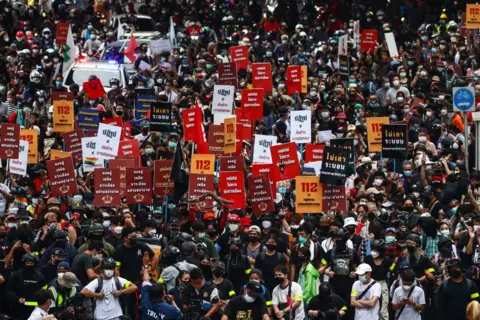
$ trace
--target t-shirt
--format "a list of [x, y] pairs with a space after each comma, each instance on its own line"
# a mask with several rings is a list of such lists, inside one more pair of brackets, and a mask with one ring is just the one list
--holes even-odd
[[244, 301], [243, 296], [234, 296], [225, 307], [224, 315], [228, 317], [229, 320], [261, 320], [265, 314], [268, 314], [268, 312], [265, 301], [262, 297], [257, 297], [253, 303], [248, 303]]
[[143, 243], [137, 242], [134, 246], [130, 247], [123, 245], [116, 249], [113, 257], [116, 261], [120, 263], [120, 275], [124, 277], [133, 282], [139, 282], [141, 279], [140, 272], [143, 265], [143, 256], [144, 252], [149, 252], [149, 259], [153, 258], [154, 254], [151, 248], [147, 245]]
[[212, 282], [217, 289], [218, 290], [219, 298], [222, 300], [229, 300], [233, 295], [234, 297], [235, 293], [233, 285], [231, 281], [227, 279], [224, 279], [221, 283], [217, 284], [216, 284]]
[[[355, 320], [378, 320], [379, 318], [380, 303], [379, 299], [373, 308], [355, 308]], [[381, 285], [377, 282], [364, 294], [360, 301], [366, 301], [370, 300], [374, 297], [381, 298]], [[372, 283], [364, 284], [360, 281], [356, 281], [353, 285], [351, 295], [356, 297], [362, 294], [368, 287]]]
[[71, 269], [73, 273], [75, 273], [82, 284], [83, 285], [88, 284], [89, 280], [87, 272], [88, 269], [93, 269], [93, 265], [91, 257], [85, 253], [80, 253], [82, 254], [77, 255], [74, 260], [72, 264], [72, 268]]
[[339, 310], [345, 311], [346, 309], [346, 302], [339, 296], [335, 294], [331, 294], [333, 295], [329, 298], [325, 299], [326, 298], [319, 295], [314, 296], [310, 301], [307, 307], [307, 313], [311, 310], [325, 311], [335, 309], [333, 310], [341, 311]]
[[[401, 320], [421, 320], [421, 313], [412, 306], [410, 305], [405, 305], [405, 307], [399, 318], [397, 319], [400, 310], [396, 310], [396, 318], [394, 319]], [[417, 286], [415, 286], [410, 296], [413, 301], [418, 304], [423, 305], [425, 304], [425, 295], [423, 289]], [[403, 289], [403, 286], [399, 286], [401, 287], [396, 288], [393, 295], [392, 302], [394, 304], [400, 303], [403, 299], [407, 299], [409, 293], [411, 289], [407, 291], [407, 290]]]
[[[104, 298], [95, 300], [96, 305], [95, 310], [95, 319], [100, 320], [104, 319], [107, 320], [116, 318], [122, 316], [123, 314], [121, 307], [119, 297], [114, 297], [113, 292], [117, 290], [116, 284], [113, 277], [107, 280], [103, 279], [103, 286], [101, 292], [105, 293], [104, 294]], [[89, 283], [85, 288], [95, 293], [98, 287], [98, 278]], [[122, 287], [125, 287], [125, 284], [128, 282], [125, 278], [117, 277]]]
[[439, 301], [438, 305], [437, 314], [440, 312], [438, 319], [464, 319], [465, 317], [467, 304], [473, 299], [479, 299], [478, 290], [476, 284], [472, 281], [470, 281], [470, 289], [466, 279], [459, 283], [453, 282], [450, 278], [446, 284], [442, 284], [438, 291], [438, 297]]
[[388, 272], [393, 263], [392, 264], [392, 260], [388, 257], [384, 257], [380, 265], [377, 265], [374, 261], [373, 256], [369, 255], [365, 257], [364, 261], [371, 266], [372, 270], [371, 276], [372, 278], [377, 280], [378, 281], [385, 280]]
[[[298, 308], [294, 310], [295, 317], [291, 319], [299, 320], [303, 320], [305, 317], [303, 298], [303, 291], [300, 285], [296, 282], [290, 281], [289, 285], [282, 289], [279, 284], [273, 291], [272, 296], [272, 304], [275, 305], [283, 304], [287, 303], [287, 297], [290, 290], [290, 295], [292, 302], [295, 301], [302, 300], [301, 304]], [[291, 289], [290, 287], [291, 284]]]

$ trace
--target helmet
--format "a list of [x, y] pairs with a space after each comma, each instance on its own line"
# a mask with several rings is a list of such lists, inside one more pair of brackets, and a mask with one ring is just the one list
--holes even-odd
[[445, 245], [451, 245], [453, 243], [451, 239], [446, 237], [440, 237], [438, 241], [437, 247], [439, 248]]
[[377, 239], [372, 242], [371, 248], [376, 250], [383, 251], [384, 251], [386, 247], [386, 243], [385, 240], [381, 239]]
[[46, 33], [51, 33], [50, 29], [48, 28], [44, 28], [42, 31], [42, 35]]
[[104, 231], [104, 229], [102, 225], [98, 223], [94, 223], [90, 226], [89, 230], [89, 234], [96, 233], [103, 233]]
[[39, 260], [38, 256], [32, 253], [27, 253], [23, 255], [22, 259], [22, 263], [25, 264], [27, 262], [34, 262], [32, 263], [36, 264], [40, 261]]
[[447, 19], [448, 18], [446, 14], [444, 13], [443, 12], [440, 16], [440, 19]]
[[63, 239], [67, 237], [67, 233], [63, 230], [59, 229], [57, 229], [54, 231], [53, 238], [58, 239], [60, 238]]
[[[38, 83], [37, 84], [41, 82], [41, 75], [37, 70], [33, 70], [30, 74], [29, 78], [31, 82], [36, 83]], [[40, 91], [37, 91], [37, 97], [39, 92]], [[46, 91], [40, 90], [44, 92]]]
[[46, 97], [47, 94], [46, 93], [44, 90], [38, 90], [36, 93], [37, 96], [40, 97]]
[[412, 233], [408, 235], [406, 240], [408, 241], [412, 241], [416, 243], [417, 247], [420, 246], [421, 242], [421, 239], [419, 235]]
[[192, 241], [193, 239], [191, 235], [185, 232], [180, 232], [182, 233], [178, 234], [177, 239], [176, 238], [177, 242], [178, 242], [182, 243], [188, 241]]
[[30, 55], [31, 53], [29, 49], [25, 49], [21, 51], [26, 55]]
[[73, 84], [69, 86], [69, 90], [70, 92], [75, 91], [79, 91], [80, 88], [79, 85], [74, 83], [75, 84]]
[[111, 78], [109, 82], [110, 84], [114, 83], [118, 83], [116, 84], [120, 83], [120, 80], [118, 78], [114, 77], [112, 78]]
[[190, 254], [195, 251], [196, 251], [196, 244], [192, 241], [186, 241], [182, 243], [181, 246], [180, 250], [182, 254], [186, 254], [186, 255]]
[[26, 36], [25, 35], [23, 31], [19, 31], [16, 33], [16, 37], [18, 38], [22, 38]]
[[230, 245], [234, 244], [232, 245], [242, 246], [243, 244], [242, 240], [240, 239], [242, 238], [237, 238], [231, 237], [229, 241], [229, 245]]
[[116, 261], [112, 258], [109, 257], [104, 259], [101, 262], [101, 269], [114, 269], [116, 266]]
[[175, 258], [180, 254], [180, 250], [177, 247], [173, 246], [167, 246], [163, 251], [162, 255], [163, 259]]
[[349, 236], [349, 232], [344, 229], [340, 228], [335, 233], [334, 238], [341, 238], [346, 241], [348, 240]]

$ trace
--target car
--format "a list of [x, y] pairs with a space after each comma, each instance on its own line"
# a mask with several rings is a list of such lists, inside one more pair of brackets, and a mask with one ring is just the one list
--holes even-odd
[[85, 62], [79, 61], [72, 65], [67, 72], [65, 77], [64, 86], [68, 88], [71, 84], [75, 83], [82, 87], [83, 83], [88, 81], [88, 79], [91, 75], [95, 75], [101, 82], [106, 92], [111, 91], [110, 82], [111, 78], [117, 78], [120, 80], [120, 84], [123, 88], [127, 87], [128, 81], [128, 76], [123, 64], [113, 63], [102, 61], [89, 61]]
[[130, 33], [125, 26], [126, 25], [133, 30], [132, 35], [137, 39], [143, 39], [161, 34], [156, 30], [154, 21], [151, 16], [143, 15], [114, 15], [108, 20], [107, 27], [112, 29], [117, 32], [120, 25], [122, 25], [125, 31], [121, 38], [128, 38], [130, 35]]
[[[128, 39], [121, 39], [107, 45], [103, 51], [99, 61], [106, 61], [112, 63], [118, 63], [124, 64], [127, 74], [130, 75], [135, 73], [135, 70], [133, 68], [133, 62], [127, 57], [120, 52], [128, 47], [129, 41]], [[145, 39], [137, 40], [137, 45], [139, 46], [145, 43], [148, 47], [147, 55], [151, 55], [150, 48], [150, 38]]]

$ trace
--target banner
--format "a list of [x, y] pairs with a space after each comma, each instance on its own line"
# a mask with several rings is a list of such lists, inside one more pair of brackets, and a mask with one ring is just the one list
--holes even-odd
[[477, 4], [466, 4], [466, 8], [465, 25], [467, 29], [479, 29], [480, 27], [480, 6], [477, 2]]
[[163, 102], [152, 102], [150, 112], [150, 132], [156, 132], [167, 133], [171, 131], [172, 125], [172, 104]]
[[120, 173], [119, 175], [120, 179], [119, 178], [120, 188], [119, 186], [120, 196], [123, 197], [126, 193], [126, 168], [130, 168], [139, 167], [139, 158], [137, 157], [138, 158], [134, 158], [112, 159], [108, 160], [108, 167], [112, 169], [119, 169]]
[[29, 143], [28, 154], [28, 164], [34, 164], [38, 163], [38, 131], [34, 129], [21, 129], [20, 134], [20, 140], [23, 140], [28, 142]]
[[152, 169], [149, 167], [137, 167], [135, 168], [126, 168], [126, 204], [152, 204]]
[[243, 89], [241, 93], [241, 111], [243, 119], [256, 120], [256, 119], [263, 120], [264, 89]]
[[83, 169], [85, 173], [92, 172], [96, 168], [104, 168], [104, 161], [96, 156], [96, 137], [85, 137], [81, 139], [82, 147]]
[[302, 89], [302, 85], [301, 81], [302, 75], [301, 66], [291, 66], [291, 65], [287, 67], [287, 80], [286, 78], [287, 92], [290, 96], [291, 95], [295, 94], [295, 92], [301, 93]]
[[19, 155], [20, 139], [20, 124], [2, 123], [0, 126], [0, 159], [18, 159]]
[[377, 41], [378, 39], [378, 31], [373, 29], [365, 29], [363, 30], [362, 30], [360, 47], [362, 51], [364, 51], [373, 54], [375, 50]]
[[346, 187], [342, 186], [323, 185], [323, 193], [322, 197], [323, 201], [323, 209], [326, 211], [347, 211], [347, 204]]
[[223, 85], [228, 85], [233, 86], [236, 88], [238, 84], [237, 72], [235, 62], [229, 62], [225, 63], [219, 63], [217, 64], [218, 72], [218, 84]]
[[345, 185], [346, 176], [347, 172], [347, 167], [350, 154], [349, 150], [342, 148], [337, 148], [329, 146], [324, 147], [324, 153], [322, 162], [322, 166], [320, 176], [320, 183], [324, 184], [337, 185]]
[[122, 128], [116, 126], [100, 123], [99, 128], [96, 139], [96, 156], [101, 159], [114, 159], [118, 154], [119, 145], [120, 141]]
[[212, 114], [225, 114], [232, 115], [233, 106], [234, 94], [235, 89], [233, 86], [225, 85], [214, 85], [213, 99], [212, 104]]
[[71, 157], [71, 154], [68, 152], [63, 151], [55, 149], [51, 149], [50, 152], [50, 160], [54, 160], [58, 159]]
[[219, 171], [244, 171], [244, 160], [242, 156], [221, 156], [219, 160], [219, 167], [220, 167]]
[[[272, 68], [270, 63], [252, 63], [252, 88], [259, 88], [264, 89], [265, 95], [268, 96], [272, 96], [272, 86], [273, 88], [272, 79]], [[243, 96], [243, 90], [242, 93]]]
[[254, 214], [258, 216], [267, 213], [271, 213], [275, 212], [274, 200], [272, 196], [272, 191], [268, 175], [262, 174], [264, 175], [252, 175], [248, 177], [249, 198], [251, 203], [253, 215]]
[[305, 163], [311, 162], [322, 161], [323, 157], [323, 151], [325, 146], [324, 145], [310, 144], [306, 144], [305, 147], [304, 159]]
[[67, 43], [68, 32], [70, 25], [69, 23], [63, 22], [60, 22], [56, 23], [56, 29], [55, 44], [60, 46], [61, 45], [66, 45]]
[[294, 179], [295, 177], [300, 175], [300, 166], [295, 142], [289, 142], [291, 143], [279, 144], [275, 145], [270, 148], [273, 164], [273, 169], [276, 173], [273, 175], [280, 177], [280, 180], [287, 180]]
[[314, 176], [296, 176], [296, 197], [295, 199], [296, 213], [320, 213], [323, 211], [322, 204], [323, 204], [322, 197], [322, 186], [319, 182], [318, 177]]
[[341, 76], [342, 80], [348, 81], [350, 74], [350, 72], [349, 59], [347, 55], [339, 55], [339, 73]]
[[229, 48], [230, 52], [231, 61], [235, 63], [237, 72], [241, 69], [248, 69], [249, 61], [248, 49], [247, 46], [234, 46]]
[[[191, 199], [198, 198], [204, 194], [209, 191], [214, 192], [214, 174], [199, 174], [191, 173], [189, 177], [189, 183], [188, 198]], [[199, 203], [200, 208], [211, 208], [213, 205], [213, 199], [209, 197]]]
[[198, 130], [195, 126], [200, 126], [203, 120], [202, 116], [202, 112], [201, 108], [194, 108], [190, 109], [182, 110], [182, 118], [184, 133], [184, 141], [197, 141]]
[[279, 177], [274, 177], [273, 166], [272, 164], [252, 164], [251, 168], [252, 170], [251, 172], [252, 176], [266, 175], [269, 179], [270, 184], [272, 193], [272, 195], [276, 195], [276, 182], [273, 181], [280, 181]]
[[155, 195], [167, 196], [173, 196], [174, 190], [174, 181], [170, 180], [172, 166], [173, 164], [173, 160], [154, 160], [154, 185], [153, 187]]
[[63, 137], [65, 145], [65, 150], [71, 154], [74, 164], [82, 163], [83, 159], [82, 150], [82, 138], [84, 137], [83, 132], [84, 131], [80, 129], [76, 129], [76, 130], [69, 132], [63, 134]]
[[236, 123], [235, 118], [228, 118], [226, 119], [225, 119], [223, 127], [224, 127], [224, 154], [233, 153], [236, 151]]
[[135, 107], [134, 114], [135, 120], [145, 119], [146, 117], [148, 112], [150, 111], [151, 103], [157, 101], [157, 97], [155, 96], [137, 96], [135, 103]]
[[196, 174], [207, 175], [214, 175], [215, 169], [215, 155], [205, 154], [192, 154], [190, 173]]
[[120, 141], [118, 149], [118, 156], [133, 157], [139, 157], [140, 155], [139, 147], [139, 143], [137, 139], [132, 139], [128, 140]]
[[50, 185], [51, 192], [51, 196], [56, 197], [64, 196], [68, 195], [77, 194], [78, 192], [74, 168], [73, 161], [71, 157], [45, 161], [46, 162]]
[[393, 32], [388, 32], [384, 34], [387, 44], [389, 52], [390, 58], [399, 59], [399, 55], [395, 39]]
[[261, 135], [255, 134], [254, 148], [253, 163], [259, 163], [272, 164], [272, 158], [270, 150], [270, 147], [277, 144], [277, 136]]
[[87, 130], [98, 130], [99, 125], [100, 121], [99, 115], [99, 111], [95, 109], [85, 108], [80, 108], [78, 115], [78, 126], [80, 129]]
[[8, 159], [8, 169], [11, 174], [21, 175], [22, 176], [26, 176], [27, 172], [29, 142], [28, 141], [20, 140], [19, 143], [19, 155], [18, 159]]
[[290, 118], [291, 134], [290, 141], [298, 143], [311, 143], [311, 126], [312, 128], [311, 119], [311, 110], [300, 110], [298, 111], [290, 111]]
[[221, 197], [234, 202], [233, 204], [228, 204], [228, 208], [233, 209], [245, 209], [246, 207], [245, 191], [244, 172], [234, 171], [228, 171], [224, 172], [219, 172], [219, 185], [220, 193]]
[[383, 124], [382, 127], [382, 157], [402, 160], [406, 159], [407, 149], [408, 151], [408, 141], [407, 128], [406, 124]]
[[382, 128], [381, 130], [383, 124], [389, 124], [389, 117], [367, 117], [367, 128], [368, 150], [370, 152], [382, 152]]
[[212, 125], [212, 123], [209, 127], [208, 132], [208, 137], [207, 141], [208, 143], [209, 153], [214, 154], [223, 155], [224, 153], [224, 126], [222, 125]]
[[105, 95], [105, 91], [100, 79], [96, 78], [98, 79], [91, 80], [83, 83], [83, 89], [87, 94], [89, 98], [89, 99], [94, 100], [104, 96]]
[[99, 207], [108, 206], [121, 206], [120, 181], [120, 169], [102, 168], [98, 168], [94, 170], [94, 188], [95, 186], [94, 204]]

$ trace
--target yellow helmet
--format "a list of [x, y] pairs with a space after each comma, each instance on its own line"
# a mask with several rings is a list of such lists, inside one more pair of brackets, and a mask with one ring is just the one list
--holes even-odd
[[440, 19], [447, 19], [447, 15], [444, 13], [443, 13], [440, 15]]

